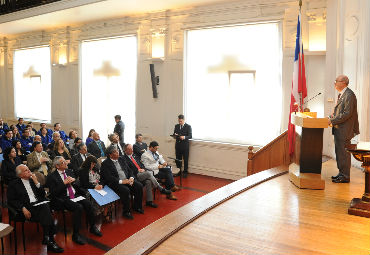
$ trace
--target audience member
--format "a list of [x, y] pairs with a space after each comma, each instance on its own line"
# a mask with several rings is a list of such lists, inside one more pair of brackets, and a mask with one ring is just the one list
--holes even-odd
[[66, 161], [68, 165], [68, 167], [70, 167], [69, 165], [71, 162], [71, 156], [68, 149], [65, 145], [64, 141], [61, 139], [57, 139], [59, 140], [56, 140], [54, 145], [53, 152], [54, 157], [53, 158], [56, 156], [62, 156]]
[[15, 125], [11, 125], [10, 128], [12, 130], [13, 134], [13, 140], [20, 140], [22, 135], [21, 133]]
[[87, 190], [88, 189], [93, 189], [100, 190], [104, 187], [100, 184], [100, 173], [98, 168], [97, 167], [97, 158], [91, 155], [86, 158], [86, 159], [82, 164], [79, 171], [79, 176], [82, 189], [83, 188]]
[[[37, 134], [37, 130], [33, 127], [33, 122], [29, 121], [26, 127], [30, 127], [31, 131], [30, 129], [30, 135], [33, 136], [33, 137]], [[34, 134], [32, 135], [32, 131]]]
[[93, 140], [93, 133], [96, 131], [94, 129], [90, 129], [89, 134], [87, 138], [85, 143], [87, 147]]
[[115, 146], [119, 152], [119, 155], [122, 156], [124, 155], [124, 143], [121, 143], [119, 140], [119, 136], [115, 133], [108, 135], [108, 139], [110, 140], [112, 146]]
[[133, 209], [137, 212], [143, 214], [142, 203], [143, 187], [141, 183], [135, 180], [132, 172], [122, 157], [119, 157], [119, 152], [115, 146], [109, 146], [107, 150], [107, 159], [102, 162], [101, 166], [100, 171], [102, 182], [106, 184], [120, 196], [123, 206], [123, 216], [129, 219], [133, 219], [130, 208], [130, 192], [132, 193], [134, 198]]
[[42, 127], [39, 134], [41, 138], [41, 141], [43, 145], [47, 146], [52, 142], [52, 138], [48, 133], [48, 131], [46, 127]]
[[8, 129], [10, 130], [5, 130], [5, 134], [1, 137], [1, 148], [3, 152], [4, 152], [6, 148], [11, 147], [12, 147], [13, 138], [13, 134], [12, 130]]
[[47, 152], [43, 151], [43, 147], [41, 143], [37, 141], [33, 143], [34, 150], [31, 154], [27, 155], [27, 164], [29, 168], [32, 172], [39, 172], [46, 176], [51, 172], [52, 168], [52, 162]]
[[141, 135], [140, 133], [135, 135], [136, 142], [133, 146], [133, 148], [134, 154], [138, 156], [138, 158], [141, 158], [141, 155], [146, 151], [148, 147], [146, 143], [142, 141], [143, 139], [142, 133]]
[[144, 167], [137, 156], [133, 154], [133, 147], [131, 144], [127, 144], [123, 147], [125, 148], [125, 153], [124, 157], [128, 166], [133, 173], [136, 179], [143, 183], [146, 189], [146, 205], [156, 208], [158, 206], [153, 203], [153, 195], [152, 191], [153, 187], [159, 189], [162, 194], [166, 194], [168, 199], [176, 200], [176, 197], [172, 194], [170, 190], [167, 190], [160, 186], [160, 185], [154, 176], [152, 171], [143, 169]]
[[[53, 161], [53, 165], [57, 170], [48, 175], [46, 185], [50, 191], [50, 195], [54, 208], [61, 210], [65, 209], [69, 211], [73, 212], [73, 230], [72, 241], [81, 245], [86, 244], [79, 232], [81, 225], [82, 211], [84, 208], [90, 227], [90, 233], [91, 233], [97, 236], [102, 236], [102, 234], [95, 225], [95, 220], [93, 208], [90, 201], [85, 198], [85, 193], [83, 189], [81, 189], [79, 182], [76, 180], [72, 170], [67, 169], [67, 162], [63, 157], [57, 156]], [[75, 202], [74, 199], [80, 197], [84, 199]]]
[[114, 133], [115, 133], [119, 136], [119, 140], [121, 144], [124, 144], [124, 133], [125, 125], [121, 119], [121, 116], [119, 115], [114, 116], [116, 124], [114, 128]]
[[74, 141], [78, 136], [77, 132], [75, 130], [71, 130], [69, 133], [68, 139], [69, 141], [68, 145], [69, 149], [69, 150], [73, 149], [74, 143]]
[[21, 160], [23, 164], [26, 164], [27, 160], [27, 155], [30, 154], [26, 152], [22, 145], [20, 141], [16, 140], [15, 139], [12, 143], [12, 147], [14, 147], [15, 148], [17, 157]]
[[33, 142], [33, 138], [30, 136], [30, 132], [29, 129], [24, 129], [22, 136], [20, 140], [21, 143], [23, 148], [26, 150], [24, 151], [30, 152], [31, 147]]
[[8, 203], [18, 211], [24, 215], [25, 219], [39, 222], [43, 229], [43, 237], [42, 244], [47, 245], [47, 250], [53, 252], [60, 253], [64, 251], [54, 240], [54, 235], [56, 230], [50, 208], [48, 203], [41, 203], [47, 201], [44, 188], [38, 181], [35, 175], [31, 173], [26, 165], [20, 165], [16, 167], [16, 172], [19, 178], [17, 178], [9, 184], [7, 191]]
[[93, 140], [87, 147], [89, 153], [93, 155], [97, 158], [104, 157], [106, 156], [105, 153], [106, 148], [104, 142], [100, 140], [100, 137], [98, 133], [94, 131], [93, 136]]
[[48, 147], [47, 151], [48, 149], [49, 154], [52, 154], [52, 152], [54, 149], [55, 142], [60, 139], [61, 139], [60, 137], [60, 133], [58, 132], [54, 132], [52, 135], [52, 141], [48, 144], [47, 149]]
[[50, 129], [48, 129], [46, 123], [40, 123], [40, 130], [36, 133], [40, 135], [41, 135], [41, 129], [44, 128], [47, 130], [47, 135], [48, 133], [49, 137], [52, 137], [53, 131]]
[[73, 156], [71, 161], [71, 165], [74, 172], [75, 176], [80, 176], [78, 172], [81, 167], [82, 163], [86, 160], [86, 158], [90, 156], [90, 153], [87, 152], [87, 147], [85, 144], [81, 143], [77, 146], [78, 153]]
[[70, 149], [70, 153], [72, 157], [76, 154], [78, 153], [78, 151], [77, 146], [82, 143], [82, 139], [78, 137], [76, 138], [72, 141], [71, 141], [73, 145], [72, 149]]
[[1, 117], [0, 120], [0, 137], [5, 134], [5, 131], [8, 130], [9, 130], [9, 128], [7, 123], [4, 123], [3, 119]]
[[1, 167], [1, 173], [5, 184], [9, 184], [12, 180], [16, 179], [16, 170], [15, 172], [16, 167], [22, 163], [20, 159], [16, 156], [16, 151], [14, 147], [8, 147], [3, 151], [3, 155], [4, 159], [2, 162]]
[[47, 147], [47, 145], [42, 143], [42, 140], [41, 136], [39, 135], [35, 135], [34, 139], [34, 143], [32, 144], [31, 149], [30, 151], [33, 152], [34, 150], [34, 148], [35, 142], [39, 142], [43, 144], [42, 145], [44, 151], [46, 151]]
[[23, 132], [26, 127], [26, 125], [24, 123], [24, 119], [22, 118], [18, 118], [18, 124], [17, 122], [16, 126], [21, 134], [22, 132], [23, 134]]
[[55, 123], [54, 126], [54, 132], [58, 132], [60, 134], [60, 138], [65, 142], [67, 142], [68, 138], [66, 134], [62, 129], [61, 131], [61, 124], [59, 123]]
[[142, 162], [144, 166], [147, 170], [153, 171], [154, 176], [160, 179], [165, 179], [165, 188], [174, 192], [180, 189], [179, 188], [179, 187], [174, 184], [173, 174], [172, 173], [171, 168], [163, 158], [162, 155], [158, 154], [158, 149], [159, 145], [156, 141], [152, 141], [149, 145], [149, 150], [142, 154], [141, 159]]

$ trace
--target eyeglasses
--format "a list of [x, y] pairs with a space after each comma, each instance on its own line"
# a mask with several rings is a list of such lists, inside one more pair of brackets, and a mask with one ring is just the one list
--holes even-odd
[[334, 83], [342, 82], [344, 81], [339, 81], [335, 80]]

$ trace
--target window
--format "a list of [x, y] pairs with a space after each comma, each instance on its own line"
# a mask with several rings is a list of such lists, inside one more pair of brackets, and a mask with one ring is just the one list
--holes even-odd
[[186, 33], [185, 92], [185, 112], [188, 122], [193, 126], [193, 138], [196, 139], [230, 143], [264, 145], [280, 134], [280, 125], [282, 110], [281, 96], [282, 92], [281, 83], [281, 38], [278, 23], [267, 23], [239, 26], [191, 30]]
[[14, 79], [15, 109], [16, 117], [19, 118], [19, 117], [47, 122], [51, 122], [51, 80], [50, 57], [50, 47], [40, 47], [31, 49], [15, 50], [14, 55]]
[[125, 37], [83, 42], [81, 46], [82, 104], [82, 119], [83, 135], [86, 138], [90, 129], [95, 129], [100, 135], [101, 140], [107, 142], [108, 133], [112, 133], [115, 125], [114, 116], [118, 114], [122, 116], [122, 120], [125, 124], [125, 143], [131, 143], [135, 141], [135, 105], [136, 89], [137, 55], [137, 43], [136, 36], [129, 36]]

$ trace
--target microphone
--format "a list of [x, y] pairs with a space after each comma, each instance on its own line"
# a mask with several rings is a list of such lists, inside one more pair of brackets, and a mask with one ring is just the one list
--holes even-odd
[[303, 108], [304, 104], [305, 105], [310, 101], [323, 93], [319, 92], [319, 93], [312, 97], [302, 104], [301, 108]]

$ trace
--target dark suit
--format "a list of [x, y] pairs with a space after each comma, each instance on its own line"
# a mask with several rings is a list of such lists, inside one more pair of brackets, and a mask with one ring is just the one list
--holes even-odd
[[[106, 184], [120, 196], [124, 208], [124, 212], [130, 212], [130, 198], [129, 200], [130, 191], [134, 196], [134, 209], [142, 209], [142, 203], [143, 187], [141, 183], [135, 180], [133, 185], [123, 184], [119, 184], [119, 180], [120, 181], [118, 172], [114, 163], [110, 158], [108, 158], [102, 162], [100, 170], [101, 181]], [[121, 168], [124, 172], [127, 179], [134, 176], [132, 172], [123, 158], [119, 156], [118, 162]]]
[[[192, 137], [192, 131], [191, 126], [186, 123], [185, 123], [182, 128], [180, 128], [180, 124], [175, 125], [174, 132], [175, 133], [179, 135], [176, 138], [175, 150], [176, 154], [176, 159], [180, 160], [181, 161], [176, 161], [177, 168], [181, 168], [182, 164], [181, 160], [184, 159], [184, 172], [187, 172], [188, 170], [189, 147], [189, 141]], [[185, 136], [185, 139], [183, 140], [180, 139], [180, 136]]]
[[44, 236], [51, 236], [55, 233], [55, 229], [54, 222], [50, 209], [49, 204], [47, 203], [37, 206], [33, 206], [33, 204], [47, 200], [45, 197], [45, 193], [44, 188], [41, 184], [38, 189], [31, 178], [28, 180], [37, 201], [31, 204], [27, 191], [21, 179], [17, 178], [10, 183], [7, 189], [8, 202], [15, 210], [19, 212], [19, 217], [25, 218], [21, 208], [25, 207], [31, 214], [31, 221], [41, 222], [39, 223], [43, 226]]
[[7, 184], [14, 180], [18, 178], [16, 175], [16, 170], [15, 172], [16, 167], [22, 163], [20, 158], [18, 157], [17, 156], [14, 160], [14, 165], [12, 161], [5, 159], [2, 161], [1, 168], [1, 174], [3, 178], [5, 184]]
[[[73, 156], [71, 160], [72, 169], [73, 169], [75, 176], [80, 176], [78, 172], [81, 167], [81, 166], [84, 161], [82, 158], [81, 154], [79, 152]], [[89, 153], [86, 153], [85, 155], [85, 159], [92, 154]]]
[[102, 141], [100, 141], [102, 149], [104, 153], [103, 155], [96, 141], [94, 141], [90, 143], [89, 144], [87, 147], [88, 152], [97, 158], [103, 157], [105, 156], [105, 152], [106, 148], [104, 142]]
[[114, 128], [114, 133], [117, 133], [119, 137], [120, 141], [120, 143], [123, 143], [124, 145], [124, 132], [125, 126], [121, 119], [118, 123], [117, 122]]
[[360, 133], [359, 131], [359, 127], [357, 109], [357, 100], [355, 95], [353, 91], [347, 87], [347, 88], [338, 101], [334, 109], [333, 115], [330, 119], [333, 126], [332, 131], [333, 136], [334, 134], [335, 149], [337, 164], [338, 169], [340, 174], [349, 179], [350, 177], [351, 158], [351, 154], [346, 151], [345, 147], [349, 144], [351, 139], [356, 135]]
[[140, 158], [141, 158], [141, 156], [148, 148], [147, 144], [144, 142], [143, 141], [140, 145], [140, 143], [136, 142], [133, 146], [133, 151], [136, 156]]
[[[86, 199], [77, 202], [73, 202], [67, 194], [67, 185], [65, 185], [59, 173], [56, 169], [55, 171], [48, 175], [46, 181], [46, 185], [50, 191], [50, 195], [52, 203], [52, 206], [58, 210], [65, 209], [73, 212], [73, 234], [78, 234], [81, 223], [82, 209], [85, 209], [86, 215], [88, 219], [90, 226], [94, 226], [95, 224], [94, 212], [90, 201]], [[71, 184], [75, 191], [75, 197], [81, 196], [85, 197], [85, 191], [81, 188], [78, 180], [77, 180]], [[66, 169], [65, 172], [67, 176], [75, 177], [72, 170]]]

